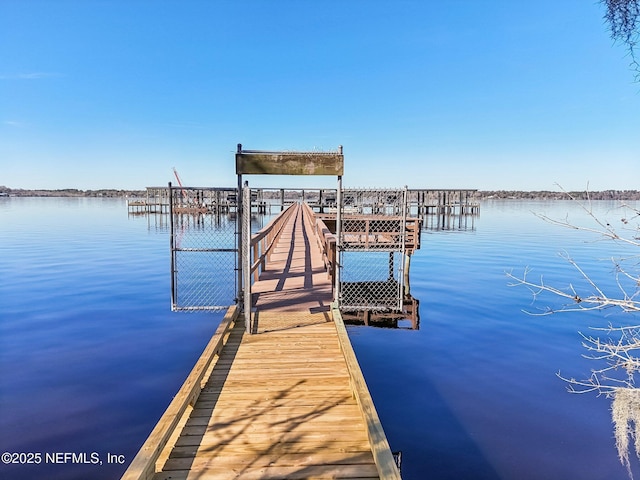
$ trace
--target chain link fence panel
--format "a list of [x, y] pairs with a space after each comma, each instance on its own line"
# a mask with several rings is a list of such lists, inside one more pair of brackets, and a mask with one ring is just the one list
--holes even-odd
[[223, 310], [236, 303], [237, 281], [237, 264], [236, 223], [234, 215], [211, 210], [202, 189], [180, 188], [173, 187], [171, 193], [171, 247], [172, 309], [180, 311], [199, 310]]
[[340, 307], [345, 311], [357, 311], [366, 310], [376, 312], [397, 311], [402, 309], [403, 290], [401, 265], [403, 256], [398, 252], [361, 251], [355, 252], [342, 252], [341, 301]]
[[343, 198], [341, 234], [340, 239], [340, 308], [346, 311], [368, 310], [373, 311], [397, 311], [402, 310], [406, 230], [407, 200], [406, 190], [347, 190]]

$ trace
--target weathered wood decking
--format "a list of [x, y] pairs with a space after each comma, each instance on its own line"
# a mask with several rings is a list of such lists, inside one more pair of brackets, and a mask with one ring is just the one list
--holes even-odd
[[198, 363], [123, 478], [151, 478], [155, 480], [200, 479], [400, 478], [383, 431], [338, 310], [331, 307], [331, 285], [314, 230], [311, 210], [297, 205], [271, 253], [270, 258], [253, 287], [257, 311], [253, 318], [252, 335], [247, 332], [234, 307], [228, 312]]

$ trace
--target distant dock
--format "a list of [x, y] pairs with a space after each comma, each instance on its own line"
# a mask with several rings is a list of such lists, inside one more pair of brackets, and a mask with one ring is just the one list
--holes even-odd
[[[475, 197], [476, 189], [408, 189], [408, 205], [411, 212], [418, 216], [437, 215], [477, 215], [480, 211], [480, 204]], [[315, 211], [321, 213], [335, 212], [337, 197], [336, 189], [253, 188], [251, 207], [255, 213], [270, 214], [281, 211], [292, 203], [305, 202]], [[237, 212], [237, 189], [229, 187], [208, 187], [198, 188], [190, 187], [180, 208], [182, 213], [198, 213], [227, 214]], [[344, 203], [344, 211], [354, 213], [374, 213], [385, 212], [398, 203], [393, 199], [385, 198], [384, 192], [378, 195], [367, 195], [367, 189], [343, 189]], [[169, 214], [169, 196], [168, 187], [147, 187], [145, 197], [128, 200], [127, 206], [130, 214]], [[179, 197], [181, 190], [175, 191]]]

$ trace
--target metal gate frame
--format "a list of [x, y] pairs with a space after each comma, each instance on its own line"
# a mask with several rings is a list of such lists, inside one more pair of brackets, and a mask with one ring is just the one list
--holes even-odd
[[[169, 222], [170, 226], [171, 274], [170, 278], [171, 304], [172, 311], [215, 311], [226, 310], [237, 301], [237, 276], [217, 277], [210, 272], [206, 271], [206, 262], [190, 262], [182, 261], [183, 257], [189, 257], [204, 254], [209, 258], [209, 265], [221, 264], [223, 260], [211, 261], [218, 254], [233, 254], [232, 261], [227, 261], [235, 270], [239, 256], [237, 223], [234, 222], [233, 243], [233, 248], [217, 245], [216, 239], [221, 244], [223, 235], [228, 236], [228, 232], [221, 232], [213, 228], [209, 234], [192, 246], [182, 246], [182, 236], [187, 230], [177, 231], [176, 219], [180, 216], [184, 216], [188, 219], [199, 220], [204, 217], [208, 218], [213, 214], [210, 205], [203, 204], [201, 195], [202, 189], [187, 187], [174, 187], [169, 181]], [[193, 271], [199, 268], [205, 268], [201, 275], [206, 277], [210, 285], [217, 285], [219, 292], [210, 292], [206, 296], [200, 292], [191, 293], [188, 289], [186, 295], [191, 301], [183, 302], [180, 297], [184, 287], [181, 281], [183, 272], [187, 277], [187, 282], [193, 275]], [[229, 295], [228, 302], [222, 300], [222, 290], [227, 290]], [[206, 291], [206, 287], [199, 286], [200, 291]], [[207, 228], [203, 224], [203, 231]], [[225, 279], [230, 284], [225, 284]], [[173, 194], [179, 191], [179, 195]]]
[[[372, 211], [351, 220], [345, 210], [345, 197], [338, 191], [338, 203], [337, 216], [341, 217], [340, 230], [336, 232], [338, 243], [338, 270], [346, 269], [337, 276], [336, 296], [339, 307], [344, 311], [402, 311], [405, 292], [406, 229], [408, 212], [408, 190], [406, 186], [402, 189], [369, 189], [349, 190], [349, 193], [360, 197], [359, 211], [363, 210], [363, 198], [386, 199], [378, 204], [383, 208], [368, 207]], [[343, 279], [356, 275], [346, 260], [347, 256], [366, 252], [374, 256], [379, 253], [379, 262], [388, 258], [388, 279], [372, 278], [355, 282]], [[360, 231], [359, 235], [364, 241], [354, 241], [352, 237], [359, 223], [376, 224], [376, 218], [389, 218], [387, 227], [384, 221], [378, 222], [378, 228], [388, 228], [393, 230], [393, 239], [379, 242], [374, 233]], [[364, 262], [363, 275], [375, 275], [374, 265]], [[370, 298], [377, 295], [388, 296], [393, 293], [394, 300], [386, 301]], [[396, 255], [400, 256], [399, 261], [394, 260]], [[369, 243], [369, 236], [374, 237]], [[380, 230], [377, 234], [386, 233]], [[382, 254], [389, 253], [387, 258]], [[373, 200], [372, 205], [377, 204]], [[393, 202], [388, 200], [394, 198]]]
[[[337, 151], [332, 152], [268, 151], [243, 149], [242, 144], [237, 144], [236, 158], [236, 167], [238, 199], [238, 225], [237, 229], [240, 238], [241, 252], [238, 258], [238, 284], [240, 288], [238, 295], [238, 303], [243, 306], [246, 332], [251, 333], [252, 307], [250, 270], [251, 266], [251, 252], [250, 243], [251, 239], [250, 220], [251, 203], [248, 182], [243, 185], [243, 175], [311, 175], [336, 176], [338, 181], [338, 197], [340, 197], [342, 188], [342, 177], [344, 169], [344, 158], [342, 146], [338, 146]], [[340, 209], [338, 209], [337, 228], [340, 229]], [[336, 268], [336, 285], [339, 285], [339, 274]], [[246, 199], [240, 200], [246, 195]]]

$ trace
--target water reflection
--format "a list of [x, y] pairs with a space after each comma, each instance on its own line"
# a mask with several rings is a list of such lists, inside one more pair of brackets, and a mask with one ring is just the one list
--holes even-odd
[[452, 230], [474, 231], [476, 228], [476, 220], [479, 216], [479, 214], [465, 214], [461, 215], [457, 214], [429, 214], [421, 217], [424, 230], [434, 231], [445, 230], [447, 231]]
[[[580, 221], [584, 213], [567, 202], [487, 201], [475, 223], [479, 227], [464, 234], [450, 234], [458, 230], [431, 232], [412, 258], [411, 290], [428, 321], [419, 323], [419, 330], [349, 327], [349, 335], [392, 448], [403, 452], [403, 479], [466, 479], [628, 479], [626, 469], [620, 464], [614, 444], [609, 401], [604, 397], [568, 395], [565, 384], [555, 376], [559, 369], [579, 379], [589, 375], [592, 363], [584, 358], [579, 333], [591, 325], [606, 325], [612, 317], [597, 313], [539, 319], [521, 312], [532, 304], [529, 291], [508, 288], [505, 271], [529, 266], [557, 284], [573, 282], [576, 272], [555, 254], [566, 250], [600, 282], [611, 278], [611, 266], [603, 268], [596, 260], [611, 257], [611, 244], [585, 241], [585, 236], [539, 221], [531, 212]], [[3, 308], [0, 317], [0, 451], [91, 451], [119, 453], [131, 460], [199, 357], [222, 315], [199, 312], [176, 314], [169, 309], [168, 218], [151, 216], [149, 221], [141, 216], [127, 217], [121, 199], [20, 199], [0, 200], [0, 286]], [[118, 465], [68, 465], [0, 466], [0, 477], [26, 479], [119, 478], [125, 468]], [[597, 202], [596, 213], [608, 213], [616, 203]], [[398, 319], [400, 327], [410, 322]]]
[[[402, 300], [402, 311], [362, 309], [354, 311], [342, 310], [342, 316], [345, 324], [354, 325], [361, 325], [385, 328], [418, 330], [420, 326], [419, 300], [409, 294]], [[354, 288], [359, 289], [363, 286], [355, 285], [350, 285], [346, 288]]]

